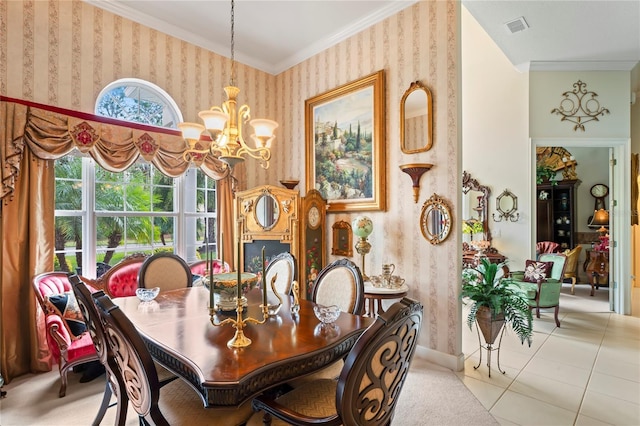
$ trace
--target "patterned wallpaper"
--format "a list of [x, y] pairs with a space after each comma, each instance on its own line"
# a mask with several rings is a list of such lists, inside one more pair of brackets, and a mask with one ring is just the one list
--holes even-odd
[[[381, 263], [394, 263], [411, 288], [410, 295], [424, 303], [425, 314], [420, 343], [429, 358], [452, 368], [459, 368], [461, 315], [458, 301], [460, 241], [455, 210], [458, 202], [461, 172], [459, 158], [459, 2], [429, 0], [420, 2], [336, 45], [276, 76], [239, 64], [237, 79], [241, 102], [250, 104], [253, 117], [275, 118], [279, 123], [270, 169], [264, 170], [247, 163], [246, 187], [267, 184], [278, 185], [279, 179], [294, 178], [301, 180], [297, 188], [305, 195], [305, 133], [304, 100], [382, 69], [386, 80], [386, 104], [387, 212], [366, 212], [372, 219], [375, 228], [369, 240], [373, 246], [364, 266], [368, 274], [380, 274]], [[104, 86], [118, 78], [135, 77], [153, 82], [168, 92], [181, 108], [186, 121], [197, 121], [197, 112], [223, 101], [230, 67], [228, 59], [96, 8], [80, 1], [0, 1], [0, 91], [3, 95], [92, 113], [96, 97]], [[404, 92], [416, 79], [429, 87], [433, 95], [434, 145], [429, 152], [409, 155], [401, 153], [399, 139], [399, 103]], [[433, 247], [423, 238], [418, 226], [422, 203], [435, 192], [451, 203], [454, 223], [452, 233], [444, 243]], [[422, 177], [419, 202], [413, 203], [411, 178], [399, 170], [399, 165], [418, 162], [433, 163], [434, 167]], [[355, 214], [333, 213], [327, 216], [327, 257], [331, 262], [331, 226], [338, 220], [350, 221]], [[356, 253], [352, 260], [361, 263]]]

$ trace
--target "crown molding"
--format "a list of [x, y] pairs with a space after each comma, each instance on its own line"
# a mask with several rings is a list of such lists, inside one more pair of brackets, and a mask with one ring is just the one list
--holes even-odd
[[636, 61], [532, 61], [528, 63], [517, 65], [515, 68], [522, 72], [533, 71], [630, 71], [640, 62]]

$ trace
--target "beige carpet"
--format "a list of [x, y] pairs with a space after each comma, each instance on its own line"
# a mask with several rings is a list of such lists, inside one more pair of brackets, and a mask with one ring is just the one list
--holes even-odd
[[[104, 379], [100, 378], [85, 384], [79, 383], [80, 374], [70, 373], [67, 394], [64, 398], [58, 398], [59, 382], [57, 370], [48, 373], [36, 375], [24, 375], [14, 380], [3, 388], [9, 393], [5, 399], [0, 400], [0, 425], [5, 426], [31, 425], [35, 426], [90, 425], [100, 404], [104, 388]], [[437, 426], [470, 424], [479, 425], [498, 425], [495, 420], [453, 372], [419, 359], [414, 359], [409, 375], [401, 394], [392, 426], [439, 425]], [[109, 409], [102, 425], [114, 424], [115, 409]], [[130, 408], [127, 425], [137, 425], [137, 420]]]

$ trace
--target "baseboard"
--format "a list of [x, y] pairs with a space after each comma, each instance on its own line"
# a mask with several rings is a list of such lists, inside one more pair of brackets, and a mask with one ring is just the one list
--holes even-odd
[[450, 369], [455, 372], [464, 370], [464, 354], [454, 355], [444, 353], [418, 345], [414, 356], [428, 361], [434, 364]]

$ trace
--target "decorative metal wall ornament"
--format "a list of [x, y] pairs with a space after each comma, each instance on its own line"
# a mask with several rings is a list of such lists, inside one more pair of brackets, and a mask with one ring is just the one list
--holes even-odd
[[496, 213], [493, 213], [493, 220], [496, 222], [500, 222], [503, 220], [508, 220], [512, 222], [518, 221], [519, 217], [519, 213], [517, 213], [517, 196], [507, 189], [505, 189], [496, 199], [496, 209], [499, 214], [496, 217]]
[[554, 108], [550, 113], [562, 116], [561, 121], [567, 120], [575, 124], [574, 131], [580, 130], [585, 131], [584, 124], [590, 121], [599, 121], [598, 117], [609, 113], [608, 109], [600, 106], [599, 102], [596, 98], [598, 95], [594, 92], [586, 90], [586, 84], [579, 80], [573, 84], [574, 89], [563, 93], [563, 97], [558, 108]]

